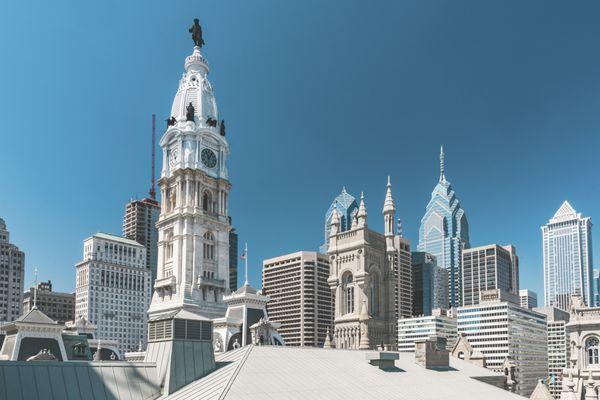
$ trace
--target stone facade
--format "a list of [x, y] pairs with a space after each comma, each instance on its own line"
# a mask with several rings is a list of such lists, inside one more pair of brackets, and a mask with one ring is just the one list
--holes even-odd
[[357, 349], [374, 349], [383, 345], [385, 349], [395, 349], [397, 344], [397, 320], [401, 309], [406, 309], [410, 317], [411, 310], [411, 289], [406, 294], [401, 287], [410, 288], [410, 270], [406, 273], [399, 273], [400, 250], [398, 245], [402, 244], [404, 252], [408, 251], [408, 268], [410, 268], [410, 245], [407, 240], [394, 234], [394, 219], [395, 209], [391, 193], [391, 186], [388, 179], [387, 191], [383, 211], [385, 229], [383, 235], [368, 228], [365, 200], [362, 194], [358, 211], [354, 214], [351, 229], [344, 232], [340, 232], [340, 220], [338, 214], [334, 212], [331, 224], [328, 254], [330, 261], [330, 275], [328, 280], [335, 302], [333, 341], [336, 348]]

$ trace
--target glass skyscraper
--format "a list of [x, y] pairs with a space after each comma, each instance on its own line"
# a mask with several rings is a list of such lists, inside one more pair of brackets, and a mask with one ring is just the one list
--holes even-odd
[[334, 209], [337, 210], [340, 221], [340, 227], [339, 225], [340, 232], [345, 231], [350, 229], [352, 224], [352, 216], [359, 209], [355, 198], [346, 191], [345, 187], [343, 187], [341, 192], [334, 200], [327, 211], [325, 217], [324, 229], [325, 239], [324, 243], [320, 248], [320, 252], [326, 255], [329, 242], [329, 235], [331, 227], [331, 221]]
[[543, 238], [544, 286], [545, 307], [554, 306], [563, 310], [568, 310], [570, 305], [570, 298], [572, 294], [581, 295], [586, 305], [593, 306], [594, 302], [592, 291], [592, 240], [591, 233], [592, 223], [590, 217], [584, 217], [573, 208], [566, 200], [546, 225], [541, 227]]
[[461, 306], [461, 249], [470, 247], [467, 218], [451, 185], [445, 178], [444, 165], [444, 153], [442, 148], [440, 152], [440, 178], [432, 193], [431, 199], [427, 205], [425, 214], [422, 219], [419, 231], [419, 243], [416, 250], [429, 253], [436, 257], [438, 266], [443, 267], [448, 271], [449, 289], [449, 307]]

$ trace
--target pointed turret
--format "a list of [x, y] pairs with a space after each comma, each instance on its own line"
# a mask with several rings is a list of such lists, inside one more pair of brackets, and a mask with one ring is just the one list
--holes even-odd
[[338, 212], [334, 208], [332, 215], [330, 233], [330, 237], [335, 235], [339, 232], [340, 220]]
[[364, 194], [365, 193], [361, 192], [361, 195], [359, 207], [357, 215], [358, 227], [363, 227], [367, 225], [367, 213], [365, 204], [364, 199]]
[[383, 210], [384, 220], [384, 236], [394, 236], [394, 223], [395, 207], [392, 196], [390, 178], [388, 175], [386, 196], [385, 198]]
[[327, 348], [332, 348], [332, 345], [330, 336], [330, 332], [329, 328], [327, 328], [326, 339], [325, 337], [324, 346], [322, 347]]
[[443, 146], [441, 146], [440, 149], [440, 176], [439, 180], [440, 182], [444, 182], [446, 181], [445, 176], [445, 172], [444, 157], [444, 153]]

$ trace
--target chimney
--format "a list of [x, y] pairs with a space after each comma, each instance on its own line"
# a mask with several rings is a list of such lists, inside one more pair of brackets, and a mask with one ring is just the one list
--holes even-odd
[[446, 348], [447, 341], [445, 337], [432, 336], [427, 339], [419, 340], [415, 342], [415, 363], [428, 369], [441, 370], [449, 370], [449, 352]]

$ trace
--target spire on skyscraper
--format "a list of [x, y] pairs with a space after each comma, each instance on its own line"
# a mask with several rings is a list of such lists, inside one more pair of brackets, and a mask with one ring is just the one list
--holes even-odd
[[395, 207], [392, 195], [391, 188], [390, 177], [388, 174], [387, 185], [387, 189], [384, 203], [383, 212], [384, 214], [388, 212], [393, 212], [395, 211]]
[[441, 146], [440, 149], [440, 182], [445, 182], [445, 173], [444, 168], [445, 170], [444, 159], [444, 153], [443, 146]]

